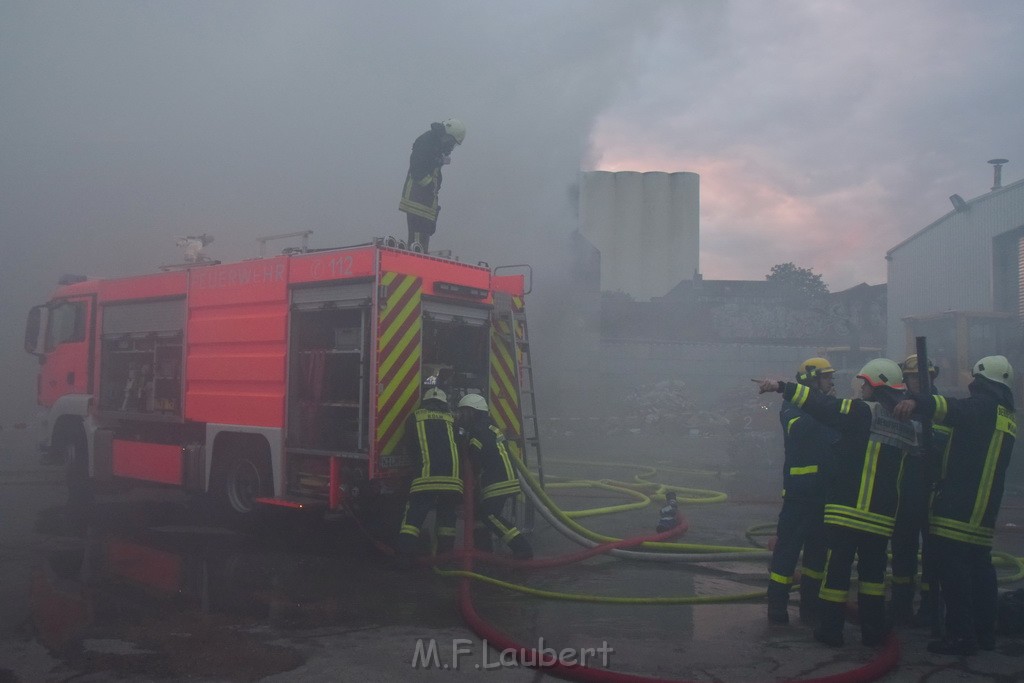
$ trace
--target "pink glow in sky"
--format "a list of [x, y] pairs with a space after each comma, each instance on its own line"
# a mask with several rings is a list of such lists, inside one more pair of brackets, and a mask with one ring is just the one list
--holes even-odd
[[707, 278], [759, 279], [776, 263], [791, 261], [820, 273], [834, 291], [864, 282], [885, 282], [885, 252], [952, 209], [947, 197], [955, 192], [969, 199], [989, 191], [993, 174], [985, 161], [994, 157], [1010, 158], [1003, 183], [1019, 179], [1024, 161], [1024, 75], [1014, 66], [1024, 55], [1024, 4], [1015, 2], [970, 3], [957, 0], [837, 3], [796, 1], [681, 4], [667, 10], [659, 29], [636, 47], [634, 76], [598, 118], [591, 132], [587, 170], [688, 171], [701, 175], [701, 270]]
[[759, 279], [768, 273], [772, 265], [790, 261], [824, 275], [841, 288], [864, 281], [874, 284], [885, 280], [884, 250], [879, 254], [879, 246], [887, 244], [886, 219], [879, 206], [884, 192], [875, 184], [840, 189], [826, 195], [810, 198], [796, 195], [777, 183], [757, 165], [736, 159], [696, 158], [685, 168], [679, 168], [678, 163], [653, 153], [649, 156], [635, 156], [628, 150], [619, 151], [612, 145], [598, 162], [595, 170], [616, 171], [638, 170], [667, 172], [700, 169], [701, 233], [701, 271], [707, 279]]

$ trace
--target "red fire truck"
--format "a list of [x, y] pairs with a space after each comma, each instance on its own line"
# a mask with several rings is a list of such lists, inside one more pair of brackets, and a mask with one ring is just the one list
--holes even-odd
[[531, 275], [527, 265], [493, 269], [389, 246], [378, 239], [372, 244], [325, 250], [293, 249], [279, 255], [227, 264], [202, 260], [144, 275], [109, 279], [65, 277], [48, 303], [30, 309], [25, 349], [39, 358], [38, 401], [46, 410], [44, 443], [53, 460], [66, 465], [72, 491], [115, 480], [158, 483], [204, 494], [230, 515], [249, 519], [261, 504], [338, 510], [399, 490], [412, 473], [412, 463], [401, 447], [405, 418], [417, 406], [425, 381], [441, 373], [453, 404], [465, 393], [478, 392], [488, 398], [492, 417], [513, 443], [524, 448], [521, 396], [526, 330], [523, 303]]

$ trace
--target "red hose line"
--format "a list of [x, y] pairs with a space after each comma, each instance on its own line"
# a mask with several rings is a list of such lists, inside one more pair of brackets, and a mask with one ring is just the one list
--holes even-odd
[[454, 559], [459, 559], [467, 553], [475, 560], [487, 564], [493, 564], [518, 568], [540, 569], [568, 565], [605, 553], [611, 550], [636, 546], [646, 542], [659, 542], [672, 540], [688, 531], [688, 522], [679, 514], [676, 526], [664, 532], [627, 538], [604, 543], [573, 553], [554, 557], [525, 560], [518, 560], [488, 552], [472, 550], [463, 550], [421, 559], [421, 563], [432, 564], [442, 563]]
[[[472, 631], [500, 651], [515, 651], [517, 661], [548, 674], [569, 680], [599, 683], [690, 683], [681, 679], [655, 678], [593, 668], [573, 662], [563, 662], [554, 654], [560, 651], [552, 647], [547, 653], [548, 659], [544, 659], [544, 653], [520, 644], [479, 616], [473, 603], [471, 593], [472, 581], [464, 576], [460, 580], [458, 601], [460, 612]], [[807, 679], [794, 679], [792, 683], [865, 683], [876, 680], [898, 664], [900, 648], [898, 639], [891, 634], [884, 647], [868, 664], [853, 670], [830, 676]], [[472, 476], [465, 478], [463, 541], [464, 548], [474, 547], [475, 507]], [[474, 552], [465, 552], [460, 554], [462, 567], [467, 572], [473, 571]], [[608, 545], [631, 541], [636, 539], [625, 539]]]

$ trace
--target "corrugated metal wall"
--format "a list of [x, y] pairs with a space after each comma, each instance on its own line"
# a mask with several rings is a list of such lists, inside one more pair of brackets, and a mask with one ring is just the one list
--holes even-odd
[[664, 295], [682, 279], [691, 277], [699, 268], [699, 174], [685, 172], [615, 172], [596, 171], [581, 173], [580, 212], [580, 231], [601, 253], [601, 290], [626, 292], [638, 300]]
[[201, 422], [280, 427], [284, 424], [288, 304], [288, 258], [278, 257], [189, 270], [188, 329], [187, 341], [185, 418]]
[[902, 318], [951, 311], [995, 311], [993, 241], [999, 236], [1024, 226], [1024, 179], [971, 200], [964, 209], [947, 214], [904, 242], [891, 249], [888, 254], [888, 308], [886, 356], [898, 359], [913, 351], [907, 344], [907, 334]]

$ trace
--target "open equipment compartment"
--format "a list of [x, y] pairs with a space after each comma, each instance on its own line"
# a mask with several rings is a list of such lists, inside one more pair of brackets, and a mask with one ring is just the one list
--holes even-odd
[[166, 300], [106, 305], [104, 311], [101, 339], [101, 358], [99, 404], [100, 410], [134, 415], [180, 417], [182, 413], [184, 299]]

